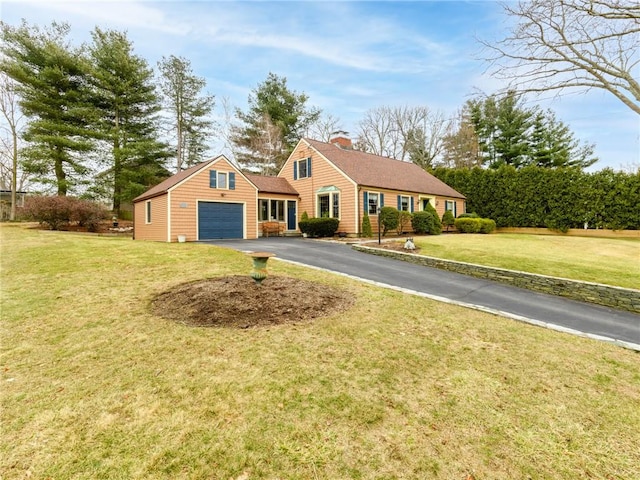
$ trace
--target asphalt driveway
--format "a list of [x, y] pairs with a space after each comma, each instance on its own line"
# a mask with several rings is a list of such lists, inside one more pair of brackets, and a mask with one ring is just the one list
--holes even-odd
[[354, 277], [369, 282], [419, 295], [486, 311], [550, 328], [614, 342], [640, 351], [640, 315], [535, 292], [490, 281], [432, 268], [412, 264], [389, 258], [371, 255], [353, 250], [347, 244], [298, 238], [278, 237], [253, 240], [220, 240], [203, 242], [244, 251], [268, 251], [276, 254], [277, 258]]

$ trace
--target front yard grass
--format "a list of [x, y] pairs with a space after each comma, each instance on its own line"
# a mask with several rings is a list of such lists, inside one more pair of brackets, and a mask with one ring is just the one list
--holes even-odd
[[0, 479], [79, 479], [448, 479], [516, 479], [636, 478], [640, 459], [637, 441], [640, 428], [640, 356], [632, 351], [397, 292], [271, 260], [270, 275], [284, 275], [349, 289], [355, 297], [354, 307], [345, 313], [304, 323], [252, 329], [193, 328], [156, 317], [148, 309], [152, 296], [181, 283], [208, 277], [243, 274], [252, 268], [247, 255], [207, 245], [137, 242], [126, 239], [37, 231], [14, 225], [0, 227], [2, 282]]
[[415, 237], [415, 244], [421, 248], [420, 254], [434, 257], [546, 275], [636, 289], [640, 289], [640, 239], [620, 239], [500, 233], [488, 235], [474, 234], [456, 234], [422, 237]]

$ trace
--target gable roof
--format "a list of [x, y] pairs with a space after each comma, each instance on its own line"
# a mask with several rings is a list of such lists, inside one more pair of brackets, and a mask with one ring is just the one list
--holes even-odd
[[[187, 169], [177, 173], [133, 199], [133, 203], [138, 202], [162, 195], [178, 184], [221, 158], [227, 159], [223, 156], [219, 156], [198, 164]], [[300, 194], [293, 188], [285, 178], [263, 176], [251, 174], [243, 174], [248, 180], [256, 186], [259, 192], [296, 195]], [[241, 174], [243, 172], [237, 171]]]
[[134, 203], [167, 193], [171, 188], [217, 159], [216, 158], [198, 164], [175, 174], [162, 182], [151, 188], [139, 196], [133, 199], [133, 203]]
[[250, 174], [245, 174], [246, 177], [257, 187], [259, 192], [282, 194], [299, 195], [297, 191], [292, 187], [286, 179], [281, 177], [265, 176]]
[[466, 197], [415, 164], [354, 150], [346, 150], [336, 145], [309, 139], [302, 139], [358, 184], [362, 186], [419, 193], [425, 193], [447, 197], [462, 198]]

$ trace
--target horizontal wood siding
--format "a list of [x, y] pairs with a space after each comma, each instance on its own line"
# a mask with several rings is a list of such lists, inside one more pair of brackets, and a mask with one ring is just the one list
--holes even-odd
[[[134, 236], [136, 240], [167, 241], [167, 224], [168, 220], [167, 201], [167, 194], [138, 202], [134, 206]], [[151, 202], [151, 223], [146, 224], [146, 206], [147, 202]]]
[[[317, 193], [320, 188], [333, 186], [340, 191], [340, 222], [338, 230], [350, 234], [356, 234], [359, 230], [355, 204], [357, 196], [357, 190], [355, 184], [313, 149], [307, 146], [304, 142], [300, 142], [279, 174], [280, 177], [286, 178], [293, 187], [300, 195], [301, 199], [298, 205], [298, 221], [304, 211], [310, 218], [319, 216], [317, 209]], [[312, 158], [311, 167], [311, 176], [307, 178], [298, 178], [294, 180], [294, 162], [310, 157]]]
[[[170, 191], [171, 215], [171, 241], [176, 242], [178, 235], [185, 235], [188, 242], [198, 240], [197, 221], [197, 201], [244, 203], [244, 237], [248, 239], [257, 238], [257, 195], [255, 186], [249, 182], [228, 162], [223, 158], [191, 177]], [[215, 170], [219, 172], [235, 173], [235, 190], [210, 188], [210, 170]]]

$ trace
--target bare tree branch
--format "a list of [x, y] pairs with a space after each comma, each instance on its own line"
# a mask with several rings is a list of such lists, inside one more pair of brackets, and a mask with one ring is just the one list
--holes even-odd
[[534, 0], [502, 5], [505, 13], [517, 21], [509, 36], [497, 42], [480, 41], [490, 53], [485, 60], [489, 62], [489, 70], [496, 78], [508, 80], [509, 84], [504, 90], [517, 90], [521, 92], [540, 92], [573, 88], [589, 89], [596, 88], [609, 91], [633, 111], [640, 114], [640, 83], [637, 75], [640, 64], [640, 6], [629, 0]]

